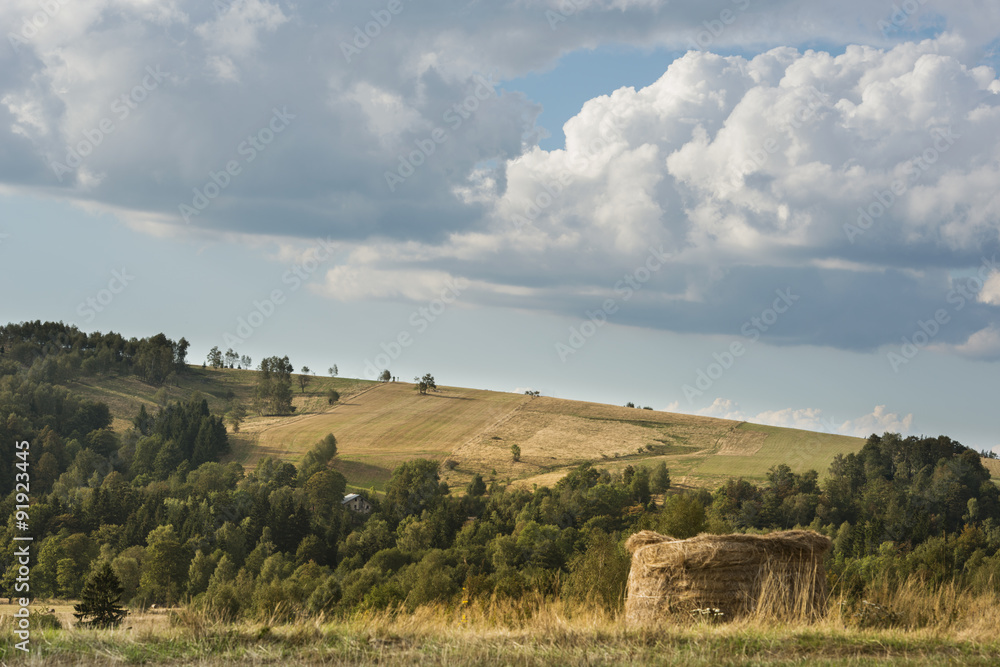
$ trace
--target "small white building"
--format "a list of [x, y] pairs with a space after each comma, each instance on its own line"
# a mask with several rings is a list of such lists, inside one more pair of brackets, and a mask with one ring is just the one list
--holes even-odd
[[358, 494], [354, 493], [345, 496], [341, 503], [349, 509], [360, 513], [367, 514], [371, 512], [371, 504]]

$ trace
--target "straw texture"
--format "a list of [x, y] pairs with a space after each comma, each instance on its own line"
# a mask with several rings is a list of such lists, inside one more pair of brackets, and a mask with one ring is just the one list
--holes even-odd
[[650, 531], [643, 531], [630, 536], [625, 546], [632, 554], [625, 609], [626, 622], [633, 624], [651, 623], [671, 613], [690, 613], [697, 609], [719, 609], [726, 619], [756, 613], [771, 616], [806, 616], [814, 614], [824, 605], [827, 591], [822, 559], [831, 546], [830, 539], [814, 531], [778, 531], [765, 535], [700, 535], [691, 539], [679, 540]]

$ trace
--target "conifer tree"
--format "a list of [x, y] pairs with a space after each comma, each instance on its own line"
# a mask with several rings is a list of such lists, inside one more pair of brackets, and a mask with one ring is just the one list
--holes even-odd
[[87, 580], [81, 595], [81, 602], [75, 605], [75, 616], [80, 623], [96, 627], [112, 627], [120, 624], [127, 612], [121, 605], [120, 601], [123, 594], [123, 589], [120, 581], [112, 569], [110, 563], [106, 562]]

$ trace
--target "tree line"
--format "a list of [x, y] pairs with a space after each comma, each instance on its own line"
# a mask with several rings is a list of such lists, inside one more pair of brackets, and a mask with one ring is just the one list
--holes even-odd
[[[828, 563], [831, 580], [848, 595], [862, 597], [866, 590], [916, 577], [931, 586], [956, 581], [970, 589], [990, 587], [1000, 578], [1000, 495], [977, 453], [950, 439], [872, 435], [859, 452], [836, 458], [823, 478], [815, 471], [795, 472], [786, 465], [774, 466], [763, 480], [731, 479], [715, 490], [675, 491], [666, 466], [628, 466], [615, 472], [584, 463], [552, 486], [529, 490], [477, 473], [465, 488], [451, 488], [441, 481], [437, 461], [411, 460], [395, 469], [382, 496], [367, 494], [373, 513], [356, 515], [341, 504], [349, 480], [336, 470], [337, 443], [333, 433], [316, 443], [298, 465], [266, 458], [251, 469], [218, 462], [229, 446], [223, 422], [197, 394], [154, 411], [141, 407], [124, 433], [112, 431], [109, 408], [46, 380], [38, 368], [50, 358], [44, 354], [25, 362], [0, 359], [0, 442], [2, 449], [19, 438], [32, 440], [32, 596], [76, 597], [110, 569], [121, 586], [121, 599], [134, 606], [183, 603], [236, 619], [416, 606], [430, 602], [456, 603], [467, 595], [487, 599], [519, 599], [528, 593], [597, 602], [612, 608], [621, 604], [630, 559], [621, 544], [634, 531], [650, 528], [682, 539], [699, 533], [760, 532], [804, 526], [830, 535], [834, 544]], [[0, 458], [3, 511], [10, 517], [1, 530], [0, 593], [11, 594], [15, 576], [11, 451]], [[288, 380], [292, 369], [286, 358], [273, 357], [265, 363], [271, 387]]]

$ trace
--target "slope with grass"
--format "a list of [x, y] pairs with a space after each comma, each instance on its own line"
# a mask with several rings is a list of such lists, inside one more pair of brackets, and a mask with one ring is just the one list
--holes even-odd
[[[355, 486], [382, 488], [396, 465], [411, 458], [428, 458], [450, 464], [442, 469], [442, 477], [453, 487], [462, 487], [477, 473], [530, 485], [553, 484], [573, 467], [590, 460], [614, 471], [635, 464], [655, 465], [663, 460], [681, 486], [715, 486], [733, 475], [762, 479], [770, 466], [786, 461], [797, 473], [814, 467], [824, 473], [835, 454], [859, 450], [863, 439], [754, 425], [705, 417], [635, 409], [585, 402], [449, 387], [422, 396], [408, 383], [388, 383], [370, 387], [332, 408], [285, 418], [264, 418], [251, 421], [244, 429], [246, 441], [233, 458], [250, 466], [265, 455], [295, 462], [328, 432], [338, 437], [338, 467]], [[520, 461], [512, 461], [511, 445], [520, 447]]]
[[[267, 455], [295, 463], [328, 432], [337, 436], [339, 453], [336, 465], [354, 487], [382, 489], [397, 464], [416, 457], [446, 462], [441, 475], [453, 487], [463, 488], [475, 473], [528, 485], [551, 485], [575, 466], [588, 461], [615, 471], [630, 465], [667, 464], [676, 487], [713, 487], [734, 476], [762, 480], [770, 467], [785, 462], [796, 472], [815, 469], [824, 475], [835, 455], [860, 450], [862, 439], [697, 416], [492, 391], [446, 387], [421, 396], [410, 383], [383, 383], [341, 378], [313, 377], [303, 393], [294, 377], [296, 414], [285, 417], [251, 417], [231, 438], [232, 452], [227, 459], [250, 467]], [[141, 404], [154, 407], [157, 399], [182, 399], [197, 390], [219, 414], [235, 403], [250, 404], [256, 371], [191, 368], [157, 397], [158, 389], [132, 378], [80, 378], [70, 386], [86, 396], [110, 403], [117, 429], [125, 429]], [[331, 408], [324, 397], [331, 387], [341, 393], [341, 401]], [[512, 460], [511, 445], [521, 448], [520, 462]]]

